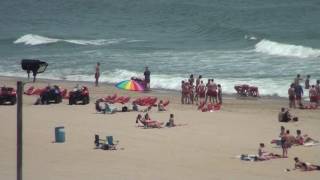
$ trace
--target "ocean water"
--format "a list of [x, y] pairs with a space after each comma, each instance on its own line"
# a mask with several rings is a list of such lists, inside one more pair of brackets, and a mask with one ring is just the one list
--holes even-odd
[[145, 65], [150, 67], [151, 73], [151, 87], [176, 90], [180, 90], [180, 82], [193, 73], [196, 77], [200, 74], [206, 78], [214, 78], [216, 82], [221, 84], [225, 93], [234, 93], [234, 85], [245, 83], [258, 86], [262, 95], [271, 95], [286, 96], [288, 87], [297, 73], [304, 75], [311, 74], [311, 83], [315, 83], [316, 79], [320, 79], [320, 0], [268, 0], [264, 1], [250, 0], [139, 0], [87, 0], [49, 1], [31, 0], [21, 1], [1, 0], [0, 5], [0, 75], [11, 76], [26, 76], [25, 72], [21, 70], [20, 61], [24, 58], [33, 58], [47, 61], [49, 65], [45, 73], [39, 74], [38, 78], [60, 79], [86, 81], [94, 81], [94, 68], [97, 61], [101, 62], [101, 82], [115, 83], [127, 79], [133, 76], [142, 76]]

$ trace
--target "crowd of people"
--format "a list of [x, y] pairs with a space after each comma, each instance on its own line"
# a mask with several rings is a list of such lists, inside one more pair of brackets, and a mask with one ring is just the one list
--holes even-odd
[[196, 103], [197, 105], [203, 102], [207, 103], [208, 102], [215, 104], [222, 104], [222, 88], [220, 84], [216, 84], [213, 79], [208, 79], [207, 83], [205, 85], [204, 83], [201, 75], [200, 74], [196, 80], [195, 80], [194, 76], [192, 73], [187, 81], [183, 80], [181, 83], [181, 103], [184, 104], [192, 104]]
[[[296, 108], [297, 106], [300, 108], [306, 108], [303, 104], [303, 97], [304, 93], [302, 85], [299, 83], [304, 80], [303, 79], [300, 74], [297, 74], [296, 79], [295, 77], [293, 84], [292, 82], [288, 90], [289, 102], [289, 107], [292, 108]], [[309, 75], [307, 75], [305, 81], [304, 89], [308, 90], [309, 92], [309, 96], [310, 102], [312, 107], [316, 107], [319, 105], [320, 93], [320, 80], [316, 80], [316, 84], [314, 85], [310, 85], [310, 80], [311, 76]]]

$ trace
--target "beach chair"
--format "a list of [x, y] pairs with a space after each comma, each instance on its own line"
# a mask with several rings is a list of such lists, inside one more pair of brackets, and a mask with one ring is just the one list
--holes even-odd
[[95, 146], [97, 149], [101, 147], [101, 145], [105, 144], [106, 141], [102, 139], [99, 138], [99, 135], [95, 134], [94, 136], [95, 138], [94, 142]]

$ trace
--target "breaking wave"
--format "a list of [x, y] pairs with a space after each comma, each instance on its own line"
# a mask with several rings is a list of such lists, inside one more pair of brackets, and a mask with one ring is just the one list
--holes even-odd
[[310, 58], [319, 57], [320, 55], [320, 50], [318, 49], [314, 49], [310, 47], [301, 46], [301, 45], [286, 44], [272, 41], [265, 39], [263, 39], [255, 45], [255, 51], [258, 52], [267, 54], [271, 55], [284, 56], [294, 57], [303, 58]]
[[43, 36], [32, 34], [27, 34], [22, 36], [13, 42], [15, 44], [35, 45], [39, 45], [50, 44], [54, 43], [63, 42], [80, 45], [92, 45], [99, 46], [104, 45], [117, 44], [123, 42], [131, 43], [143, 41], [141, 40], [129, 40], [125, 38], [113, 39], [99, 39], [93, 40], [65, 39], [51, 38]]

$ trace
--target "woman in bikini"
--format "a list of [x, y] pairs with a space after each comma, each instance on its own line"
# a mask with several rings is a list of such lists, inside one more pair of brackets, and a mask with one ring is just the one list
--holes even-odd
[[300, 161], [298, 157], [295, 157], [294, 159], [295, 163], [294, 168], [293, 170], [297, 170], [300, 169], [302, 171], [307, 171], [320, 170], [320, 166], [318, 165], [316, 165]]

